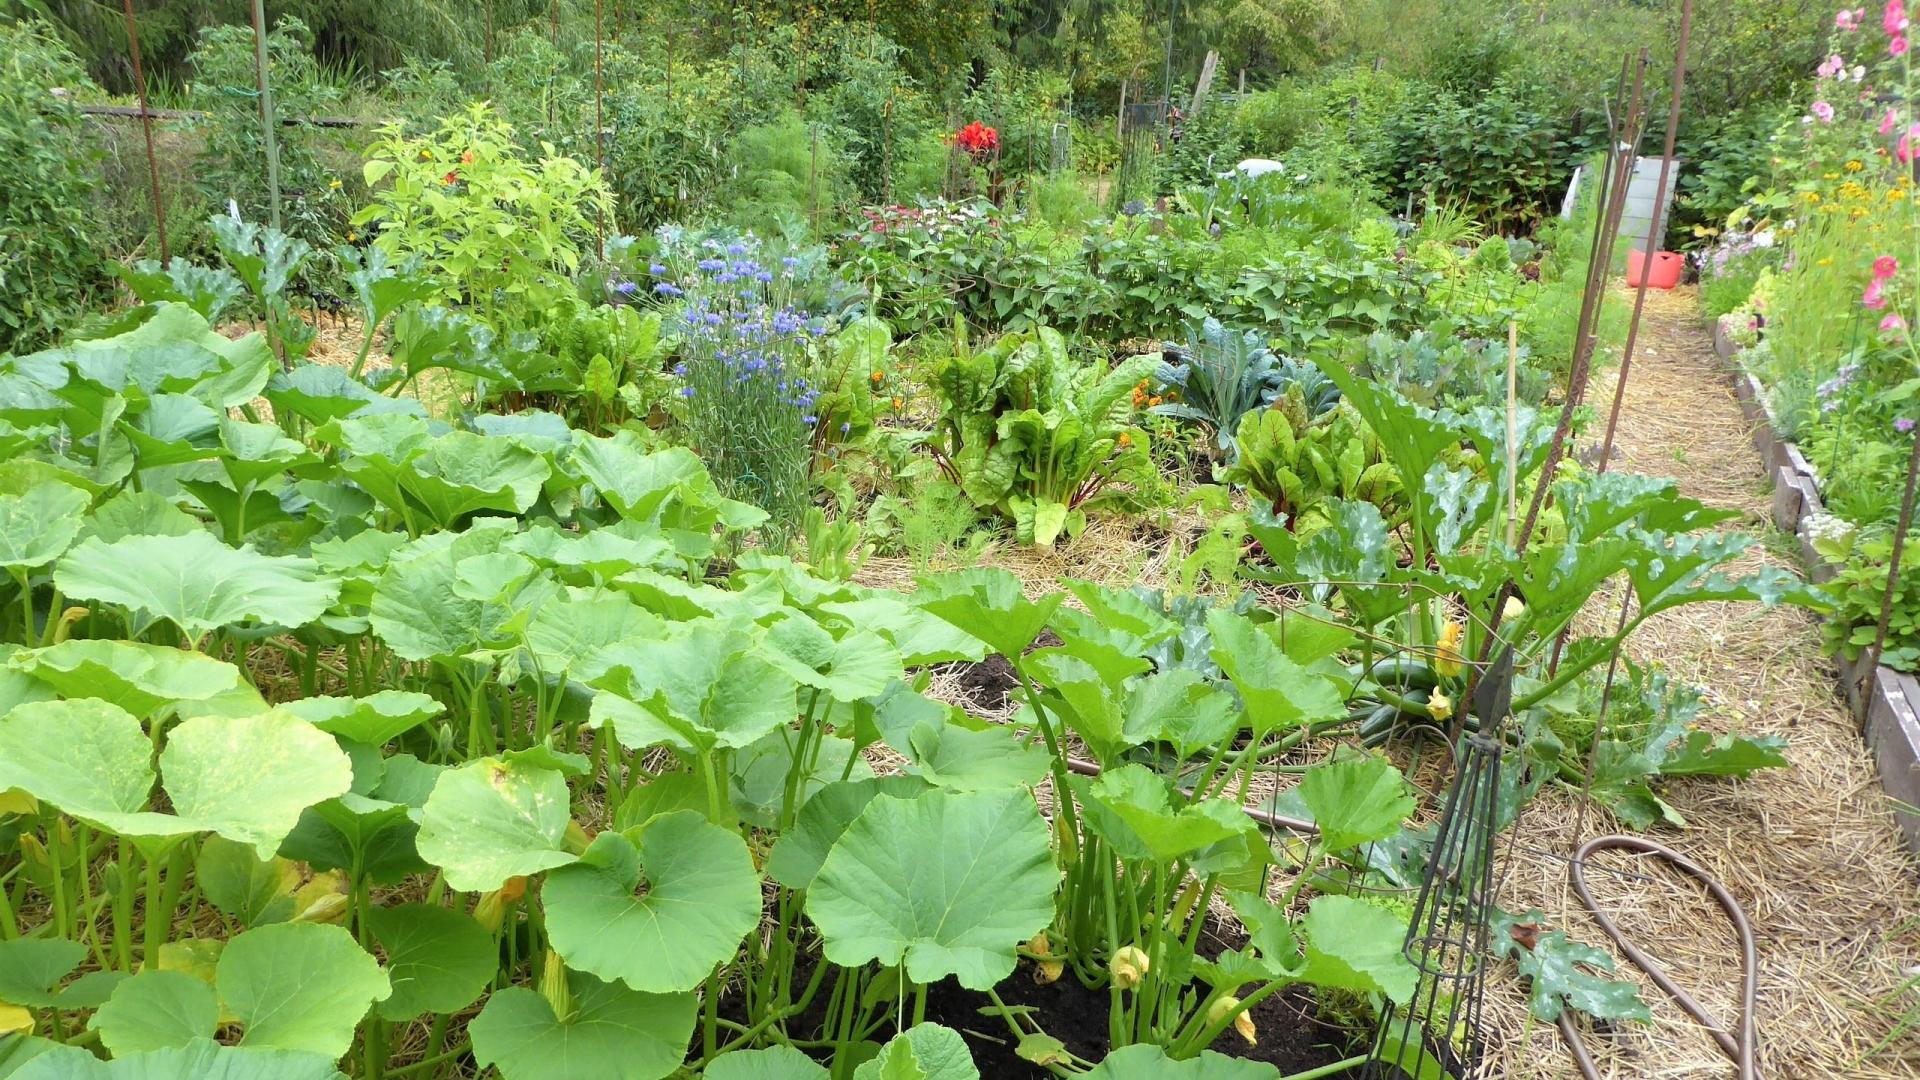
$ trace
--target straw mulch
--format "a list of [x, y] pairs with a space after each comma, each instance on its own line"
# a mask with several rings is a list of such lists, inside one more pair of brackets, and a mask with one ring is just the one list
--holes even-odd
[[[1920, 955], [1920, 876], [1898, 838], [1891, 807], [1819, 647], [1817, 627], [1805, 611], [1730, 604], [1685, 608], [1649, 622], [1627, 646], [1638, 662], [1654, 661], [1707, 692], [1704, 722], [1717, 729], [1784, 735], [1792, 768], [1766, 771], [1745, 782], [1709, 778], [1664, 784], [1660, 793], [1690, 824], [1657, 837], [1697, 862], [1728, 887], [1754, 922], [1760, 966], [1757, 1017], [1763, 1075], [1780, 1078], [1920, 1076], [1920, 1039], [1909, 1036], [1870, 1054], [1920, 995], [1895, 993]], [[1651, 292], [1624, 398], [1613, 468], [1675, 478], [1689, 496], [1743, 513], [1736, 526], [1764, 536], [1770, 533], [1768, 485], [1732, 391], [1720, 373], [1693, 294]], [[1736, 1023], [1742, 969], [1733, 929], [1699, 888], [1655, 859], [1613, 853], [1597, 856], [1587, 875], [1593, 892], [1629, 936], [1729, 1027]], [[1585, 838], [1622, 829], [1601, 809], [1589, 809], [1579, 836], [1577, 795], [1549, 789], [1527, 810], [1500, 901], [1510, 910], [1540, 907], [1552, 925], [1598, 945], [1606, 940], [1567, 886], [1564, 859]], [[1586, 1036], [1604, 1075], [1619, 1077], [1727, 1077], [1732, 1069], [1710, 1036], [1624, 960], [1620, 970], [1640, 982], [1656, 1021]], [[1520, 1078], [1577, 1076], [1553, 1026], [1527, 1020], [1522, 987], [1509, 976], [1489, 990], [1488, 1015], [1499, 1053], [1495, 1075]], [[1617, 385], [1616, 371], [1597, 376], [1589, 398], [1604, 417]], [[1792, 564], [1758, 543], [1739, 568]], [[1617, 591], [1589, 615], [1594, 627], [1618, 617]], [[1632, 294], [1619, 290], [1607, 302], [1630, 306]]]

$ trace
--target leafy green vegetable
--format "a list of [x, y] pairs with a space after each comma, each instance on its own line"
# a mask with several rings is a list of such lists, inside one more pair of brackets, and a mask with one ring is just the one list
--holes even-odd
[[952, 974], [966, 987], [986, 989], [1013, 971], [1016, 946], [1047, 925], [1053, 913], [1052, 890], [1058, 877], [1049, 857], [1048, 832], [1030, 793], [1019, 791], [952, 793], [935, 790], [909, 800], [881, 794], [866, 805], [831, 848], [807, 896], [807, 910], [822, 933], [828, 958], [839, 964], [904, 964], [910, 979], [930, 984]]

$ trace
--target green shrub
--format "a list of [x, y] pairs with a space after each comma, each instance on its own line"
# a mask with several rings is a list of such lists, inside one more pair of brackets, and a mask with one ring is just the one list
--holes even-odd
[[1066, 171], [1034, 177], [1028, 193], [1028, 215], [1064, 232], [1078, 232], [1084, 230], [1088, 222], [1100, 216], [1101, 208], [1085, 181], [1075, 172]]
[[1233, 121], [1240, 141], [1251, 155], [1276, 158], [1288, 152], [1320, 128], [1322, 120], [1319, 105], [1311, 95], [1292, 81], [1271, 88], [1251, 93], [1242, 99], [1234, 113]]
[[808, 123], [800, 114], [790, 111], [770, 122], [745, 129], [733, 142], [728, 155], [730, 178], [725, 181], [718, 200], [728, 224], [766, 236], [784, 235], [833, 216], [838, 208], [853, 201], [855, 192], [839, 132], [822, 124]]
[[88, 78], [67, 48], [34, 24], [0, 24], [0, 353], [30, 349], [47, 341], [58, 328], [83, 309], [101, 282], [92, 191], [96, 153], [86, 140], [71, 94], [88, 86]]

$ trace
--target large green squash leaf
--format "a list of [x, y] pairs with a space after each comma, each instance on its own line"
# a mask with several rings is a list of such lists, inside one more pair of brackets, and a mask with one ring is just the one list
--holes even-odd
[[659, 993], [693, 989], [718, 965], [734, 957], [745, 935], [757, 925], [761, 912], [761, 882], [745, 844], [736, 833], [711, 824], [698, 812], [683, 810], [661, 815], [628, 833], [601, 832], [577, 862], [551, 871], [542, 891], [549, 940], [571, 968], [642, 991]]
[[854, 1080], [979, 1080], [980, 1075], [961, 1035], [949, 1028], [933, 1023], [921, 1023], [897, 1034], [884, 1045], [875, 1058], [861, 1064], [854, 1072]]
[[1325, 847], [1331, 851], [1342, 851], [1396, 834], [1402, 821], [1416, 806], [1401, 773], [1382, 757], [1367, 755], [1345, 758], [1310, 767], [1299, 785], [1299, 795], [1313, 816]]
[[345, 1080], [330, 1056], [311, 1052], [224, 1046], [202, 1039], [177, 1048], [146, 1051], [105, 1063], [85, 1050], [66, 1047], [41, 1055], [13, 1074], [11, 1080], [212, 1080]]
[[183, 1047], [197, 1039], [214, 1039], [220, 1020], [220, 1004], [213, 987], [201, 978], [177, 970], [143, 970], [119, 984], [107, 1001], [89, 1021], [89, 1028], [99, 1031], [102, 1043], [118, 1058], [146, 1051]]
[[913, 598], [919, 606], [986, 643], [992, 650], [1010, 658], [1018, 659], [1046, 625], [1066, 594], [1054, 592], [1036, 602], [1026, 599], [1018, 579], [1001, 568], [978, 568], [923, 578]]
[[494, 993], [468, 1027], [477, 1063], [496, 1068], [506, 1080], [658, 1080], [673, 1073], [683, 1062], [696, 1019], [697, 1001], [692, 994], [649, 995], [578, 973], [568, 977], [574, 1011], [568, 1018], [556, 1017], [548, 998], [533, 990], [516, 986]]
[[1319, 986], [1379, 993], [1402, 1005], [1411, 1000], [1419, 979], [1417, 970], [1404, 954], [1403, 947], [1407, 929], [1404, 919], [1381, 907], [1346, 896], [1326, 895], [1314, 899], [1302, 921], [1306, 942], [1301, 980]]
[[151, 762], [152, 744], [136, 718], [114, 705], [95, 700], [37, 702], [20, 705], [0, 719], [0, 790], [16, 788], [77, 818], [102, 823], [144, 811], [156, 776]]
[[200, 717], [184, 721], [171, 731], [159, 762], [175, 814], [198, 830], [212, 831], [229, 839], [252, 845], [261, 859], [270, 858], [298, 822], [303, 809], [347, 792], [352, 782], [352, 764], [331, 737], [288, 713], [272, 712], [245, 718]]
[[1050, 857], [1048, 829], [1029, 793], [1022, 790], [955, 793], [935, 790], [909, 800], [883, 795], [872, 799], [834, 845], [807, 895], [807, 911], [823, 934], [827, 958], [846, 967], [873, 961], [886, 965], [904, 964], [913, 982], [930, 984], [952, 974], [966, 987], [986, 990], [1013, 971], [1016, 947], [1051, 922], [1057, 874]]
[[1114, 1051], [1092, 1072], [1085, 1074], [1088, 1080], [1274, 1080], [1280, 1076], [1278, 1069], [1266, 1063], [1233, 1059], [1209, 1050], [1204, 1051], [1196, 1058], [1185, 1060], [1171, 1060], [1159, 1046], [1135, 1045]]
[[1288, 657], [1273, 638], [1254, 622], [1229, 610], [1215, 608], [1206, 619], [1214, 643], [1210, 654], [1231, 680], [1245, 703], [1248, 723], [1256, 733], [1289, 729], [1313, 722], [1336, 718], [1345, 712], [1344, 696], [1328, 677], [1308, 670]]
[[764, 1049], [729, 1052], [718, 1057], [702, 1072], [703, 1080], [830, 1080], [829, 1071], [802, 1052], [786, 1046], [774, 1046]]
[[0, 494], [0, 566], [13, 570], [26, 570], [46, 565], [64, 553], [79, 533], [82, 522], [81, 516], [90, 501], [84, 492], [65, 484], [49, 482], [39, 484], [20, 495]]
[[311, 622], [327, 609], [337, 595], [337, 584], [321, 577], [310, 558], [261, 555], [250, 547], [230, 548], [206, 532], [175, 536], [133, 536], [110, 543], [94, 538], [82, 542], [61, 558], [55, 573], [55, 584], [68, 596], [114, 604], [137, 614], [141, 624], [164, 619], [195, 640], [214, 630], [241, 623], [261, 622], [297, 628]]
[[383, 689], [367, 697], [317, 697], [288, 702], [282, 709], [310, 723], [322, 731], [358, 743], [378, 747], [439, 715], [445, 709], [437, 700], [424, 693]]
[[421, 857], [443, 869], [449, 886], [464, 891], [496, 891], [509, 877], [529, 875], [574, 861], [563, 845], [570, 809], [568, 785], [560, 772], [501, 758], [483, 758], [442, 773], [422, 811], [417, 845]]
[[75, 970], [87, 955], [87, 948], [78, 942], [57, 938], [18, 938], [0, 943], [0, 1003], [31, 1008], [51, 1007], [59, 1001], [58, 987], [61, 981]]
[[1087, 827], [1109, 843], [1125, 859], [1172, 863], [1216, 844], [1257, 832], [1257, 827], [1238, 805], [1223, 799], [1206, 799], [1178, 806], [1173, 805], [1168, 783], [1143, 765], [1131, 764], [1104, 772], [1098, 779], [1075, 786], [1084, 808]]
[[10, 666], [69, 698], [92, 698], [110, 702], [141, 718], [151, 718], [170, 710], [177, 715], [253, 715], [267, 710], [264, 700], [236, 666], [201, 654], [163, 645], [102, 639], [72, 639], [38, 650], [23, 650], [12, 655]]
[[442, 906], [416, 903], [390, 907], [374, 907], [369, 914], [369, 926], [385, 952], [392, 994], [378, 1006], [380, 1017], [391, 1022], [403, 1022], [425, 1013], [453, 1014], [461, 1011], [478, 999], [499, 966], [498, 948], [493, 936], [470, 916]]
[[392, 993], [388, 977], [373, 957], [362, 950], [347, 931], [337, 926], [295, 922], [250, 929], [228, 941], [217, 964], [215, 985], [226, 1011], [244, 1025], [240, 1045], [306, 1051], [337, 1059], [351, 1046], [355, 1029], [370, 1007]]

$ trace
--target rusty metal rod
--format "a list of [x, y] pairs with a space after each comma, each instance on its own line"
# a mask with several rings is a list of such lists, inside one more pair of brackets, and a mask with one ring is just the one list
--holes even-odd
[[1631, 367], [1651, 276], [1652, 263], [1665, 219], [1663, 200], [1671, 178], [1685, 83], [1685, 67], [1689, 46], [1692, 0], [1683, 0], [1662, 159], [1654, 195], [1654, 210], [1649, 224], [1642, 257], [1641, 273], [1625, 343], [1612, 406], [1602, 445], [1598, 471], [1605, 472], [1613, 449], [1618, 420]]
[[[123, 4], [130, 56], [143, 130], [150, 185], [150, 193], [161, 264], [167, 263], [170, 257], [169, 244], [166, 229], [164, 201], [159, 177], [152, 124], [152, 113], [149, 108], [146, 84], [135, 16], [132, 0], [123, 0]], [[84, 113], [89, 109], [83, 105], [80, 110]]]

